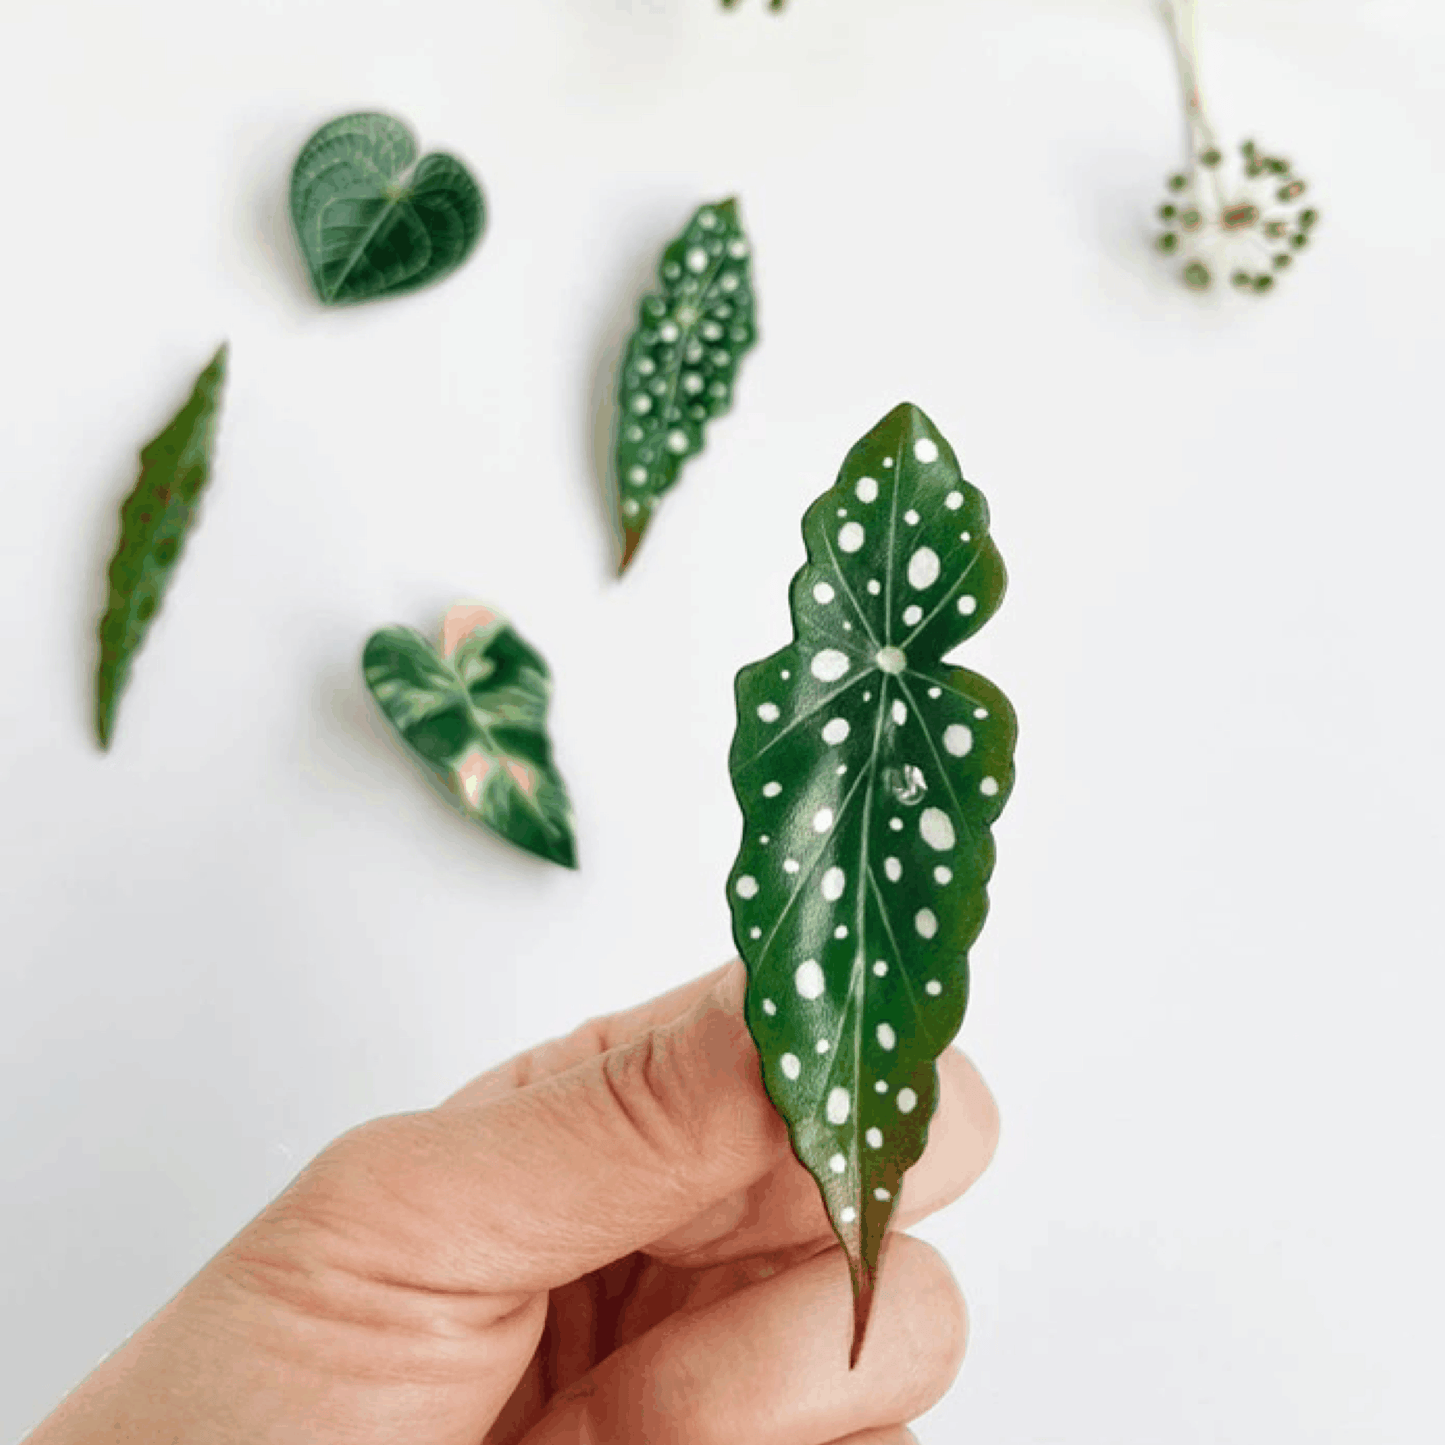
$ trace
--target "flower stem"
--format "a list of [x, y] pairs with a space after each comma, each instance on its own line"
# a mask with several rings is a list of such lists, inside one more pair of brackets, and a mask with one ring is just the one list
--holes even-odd
[[1179, 75], [1185, 114], [1187, 137], [1191, 154], [1216, 144], [1215, 134], [1204, 107], [1198, 80], [1196, 0], [1160, 0], [1160, 9], [1173, 44]]
[[1217, 150], [1217, 138], [1204, 106], [1199, 83], [1196, 0], [1160, 0], [1160, 11], [1170, 37], [1176, 58], [1185, 116], [1186, 142], [1190, 175], [1197, 180], [1200, 176], [1199, 156], [1205, 152]]

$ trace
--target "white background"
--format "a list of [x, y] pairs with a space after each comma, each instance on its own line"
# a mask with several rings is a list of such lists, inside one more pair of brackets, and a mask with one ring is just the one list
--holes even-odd
[[[375, 1113], [424, 1106], [520, 1047], [690, 978], [731, 953], [723, 886], [740, 831], [726, 771], [734, 670], [785, 642], [801, 515], [858, 435], [905, 397], [930, 412], [990, 500], [1012, 590], [968, 659], [1009, 691], [1021, 718], [1017, 790], [998, 830], [999, 865], [963, 1040], [1001, 1101], [1004, 1141], [986, 1180], [924, 1232], [946, 1250], [972, 1302], [972, 1352], [957, 1387], [919, 1430], [927, 1445], [1318, 1445], [1441, 1440], [1442, 822], [1441, 138], [1442, 10], [1421, 0], [1204, 0], [1204, 80], [1221, 132], [1292, 156], [1324, 212], [1317, 244], [1272, 298], [1193, 297], [1149, 249], [1148, 217], [1182, 143], [1171, 60], [1148, 0], [794, 0], [784, 17], [697, 0], [2, 1], [0, 113], [8, 140], [0, 232], [0, 647], [0, 1439], [18, 1437], [339, 1131]], [[364, 636], [393, 620], [430, 630], [460, 597], [502, 606], [555, 668], [555, 741], [580, 817], [581, 873], [536, 864], [451, 816], [387, 738], [358, 676]], [[660, 247], [699, 202], [737, 192], [754, 239], [763, 342], [743, 367], [736, 406], [660, 513], [631, 576], [614, 583], [596, 470], [615, 353]], [[491, 227], [467, 269], [423, 295], [328, 314], [309, 299], [283, 204], [291, 160], [318, 123], [358, 108], [387, 108], [476, 166], [490, 199]], [[203, 518], [135, 673], [109, 757], [89, 739], [95, 620], [136, 449], [168, 419], [222, 336], [233, 346], [216, 472]]]

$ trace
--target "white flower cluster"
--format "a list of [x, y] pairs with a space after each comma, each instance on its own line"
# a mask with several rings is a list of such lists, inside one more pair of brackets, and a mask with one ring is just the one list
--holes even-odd
[[1261, 153], [1251, 140], [1240, 146], [1238, 163], [1232, 166], [1212, 143], [1198, 153], [1190, 170], [1169, 177], [1167, 198], [1157, 212], [1163, 228], [1156, 241], [1160, 251], [1182, 261], [1181, 276], [1190, 287], [1204, 289], [1223, 276], [1236, 288], [1262, 294], [1273, 288], [1277, 275], [1292, 264], [1295, 253], [1307, 246], [1319, 213], [1302, 202], [1307, 184], [1293, 174], [1287, 161]]

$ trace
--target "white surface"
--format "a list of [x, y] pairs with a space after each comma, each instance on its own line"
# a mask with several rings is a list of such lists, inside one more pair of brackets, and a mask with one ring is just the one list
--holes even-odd
[[[165, 1298], [332, 1135], [374, 1113], [424, 1105], [519, 1047], [693, 976], [731, 951], [722, 886], [740, 829], [726, 774], [733, 671], [786, 640], [785, 584], [803, 556], [797, 523], [858, 435], [903, 397], [927, 408], [990, 498], [1012, 592], [969, 657], [1010, 692], [1022, 720], [1018, 789], [998, 831], [1000, 863], [963, 1038], [1001, 1100], [1005, 1140], [986, 1181], [931, 1227], [971, 1297], [974, 1343], [958, 1387], [920, 1428], [927, 1445], [1431, 1442], [1440, 1440], [1442, 845], [1440, 334], [1442, 12], [1422, 1], [1206, 0], [1204, 78], [1221, 129], [1295, 156], [1325, 213], [1317, 247], [1266, 303], [1199, 302], [1157, 266], [1144, 222], [1180, 141], [1170, 61], [1146, 0], [794, 0], [789, 15], [715, 13], [710, 0], [479, 0], [448, 3], [6, 0], [0, 25], [5, 131], [0, 564], [0, 864], [0, 1438], [13, 1439]], [[502, 605], [556, 669], [555, 739], [580, 814], [581, 874], [535, 865], [451, 818], [382, 735], [358, 677], [360, 642], [383, 621], [431, 627], [463, 596]], [[661, 242], [699, 201], [737, 191], [755, 239], [763, 342], [743, 370], [736, 408], [663, 510], [626, 584], [613, 584], [593, 465], [609, 360]], [[326, 315], [307, 299], [282, 204], [291, 159], [317, 123], [362, 107], [390, 108], [477, 166], [492, 206], [489, 234], [465, 272], [414, 298]], [[88, 739], [94, 622], [133, 459], [224, 335], [234, 359], [211, 498], [102, 759]]]

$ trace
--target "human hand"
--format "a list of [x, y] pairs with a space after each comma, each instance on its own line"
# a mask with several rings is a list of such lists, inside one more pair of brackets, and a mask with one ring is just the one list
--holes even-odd
[[[912, 1439], [903, 1425], [939, 1400], [961, 1364], [966, 1325], [962, 1297], [934, 1250], [903, 1234], [889, 1239], [868, 1335], [856, 1369], [847, 1369], [852, 1307], [848, 1273], [813, 1181], [790, 1153], [785, 1127], [767, 1099], [741, 1009], [746, 974], [735, 963], [636, 1009], [587, 1024], [480, 1077], [434, 1110], [376, 1120], [341, 1137], [43, 1424], [25, 1445], [561, 1445], [895, 1445]], [[896, 1222], [909, 1225], [959, 1196], [986, 1167], [997, 1140], [997, 1114], [987, 1089], [964, 1055], [949, 1049], [939, 1061], [942, 1087], [926, 1153], [905, 1178]]]

